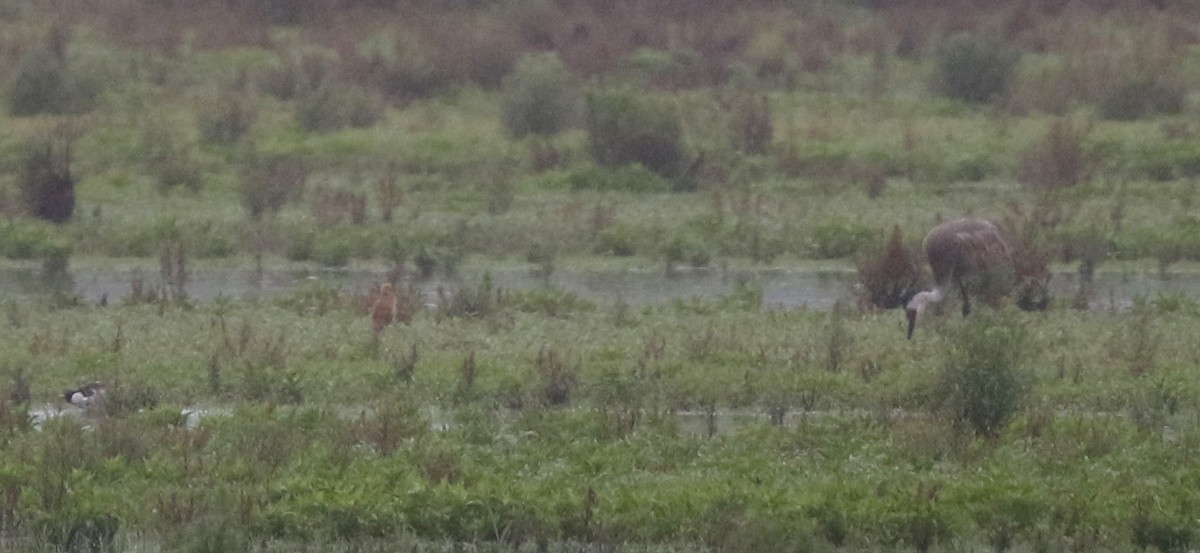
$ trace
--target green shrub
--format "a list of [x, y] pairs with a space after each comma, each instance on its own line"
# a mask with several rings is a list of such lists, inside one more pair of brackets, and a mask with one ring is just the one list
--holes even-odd
[[759, 155], [767, 153], [773, 138], [773, 125], [770, 104], [766, 95], [740, 94], [731, 103], [729, 108], [732, 119], [730, 123], [734, 144], [737, 149], [745, 153]]
[[697, 238], [690, 236], [674, 236], [663, 245], [662, 254], [668, 266], [685, 262], [696, 268], [707, 267], [712, 261], [712, 251], [708, 244]]
[[44, 46], [33, 49], [22, 58], [9, 90], [9, 113], [15, 116], [28, 116], [46, 113], [55, 114], [80, 113], [92, 108], [99, 93], [99, 87], [97, 83], [72, 70], [66, 56], [67, 39], [63, 30], [56, 28]]
[[150, 127], [143, 136], [143, 149], [148, 171], [156, 178], [159, 189], [164, 192], [174, 188], [181, 187], [191, 192], [198, 192], [202, 186], [202, 170], [191, 154], [191, 146], [172, 128], [166, 125], [157, 124]]
[[637, 254], [638, 229], [624, 225], [614, 225], [603, 230], [596, 236], [596, 245], [594, 249], [597, 254], [609, 254], [620, 257], [629, 257]]
[[1183, 110], [1185, 91], [1180, 87], [1168, 85], [1156, 79], [1134, 78], [1115, 88], [1100, 100], [1097, 111], [1100, 117], [1112, 120], [1129, 121], [1152, 115], [1163, 114], [1177, 114]]
[[842, 258], [855, 254], [874, 240], [876, 235], [876, 231], [859, 223], [835, 221], [816, 226], [812, 231], [813, 253], [817, 258], [826, 259]]
[[988, 317], [986, 313], [975, 313], [952, 336], [953, 350], [942, 369], [936, 397], [943, 410], [957, 424], [965, 424], [979, 436], [997, 436], [1020, 408], [1029, 387], [1019, 366], [1026, 336], [1025, 329], [1014, 321], [997, 316]]
[[367, 90], [351, 85], [340, 85], [326, 84], [301, 94], [297, 100], [296, 109], [297, 120], [301, 127], [310, 132], [325, 132], [338, 130], [348, 127], [363, 128], [373, 126], [382, 116], [384, 105], [382, 100]]
[[616, 168], [609, 168], [590, 166], [570, 172], [567, 179], [572, 189], [577, 190], [618, 191], [651, 193], [658, 192], [669, 192], [672, 188], [671, 183], [663, 177], [647, 169], [640, 164], [636, 163]]
[[994, 39], [970, 34], [959, 34], [951, 37], [942, 44], [937, 53], [935, 88], [937, 92], [952, 98], [978, 103], [993, 101], [1006, 95], [1013, 79], [1020, 54]]
[[367, 66], [368, 78], [371, 84], [386, 96], [401, 99], [423, 98], [429, 96], [447, 85], [448, 77], [444, 69], [432, 62], [427, 54], [427, 48], [411, 34], [403, 34], [395, 37], [387, 36], [377, 36], [362, 48], [363, 63]]
[[579, 115], [581, 99], [578, 85], [555, 53], [528, 54], [519, 61], [514, 72], [504, 80], [505, 91], [503, 113], [504, 128], [509, 135], [520, 138], [529, 135], [553, 135], [575, 124]]
[[252, 95], [245, 91], [223, 90], [214, 102], [203, 109], [198, 115], [198, 124], [201, 140], [210, 144], [232, 144], [246, 134], [256, 121], [258, 116], [258, 106]]
[[600, 166], [617, 167], [638, 162], [658, 174], [670, 177], [678, 175], [682, 168], [683, 153], [682, 128], [679, 120], [669, 103], [660, 99], [642, 97], [631, 92], [603, 92], [589, 95], [587, 102], [586, 125], [588, 133], [590, 155]]

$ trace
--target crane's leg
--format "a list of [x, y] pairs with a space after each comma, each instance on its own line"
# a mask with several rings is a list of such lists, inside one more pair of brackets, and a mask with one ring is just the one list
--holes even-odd
[[962, 313], [964, 317], [968, 316], [971, 310], [970, 303], [966, 287], [964, 286], [961, 278], [957, 278], [956, 281], [961, 294], [963, 300]]

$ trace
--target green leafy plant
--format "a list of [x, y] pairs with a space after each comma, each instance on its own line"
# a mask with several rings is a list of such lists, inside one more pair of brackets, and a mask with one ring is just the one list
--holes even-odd
[[665, 100], [643, 97], [624, 90], [590, 94], [587, 99], [586, 126], [588, 134], [588, 148], [594, 160], [601, 166], [617, 167], [638, 162], [657, 174], [669, 177], [678, 175], [683, 169], [684, 152], [681, 125], [671, 106]]
[[953, 351], [942, 367], [936, 395], [943, 411], [956, 424], [964, 425], [979, 436], [997, 436], [1019, 410], [1030, 389], [1020, 365], [1026, 337], [1025, 329], [1010, 318], [980, 313], [972, 316], [952, 335]]
[[578, 84], [554, 53], [528, 54], [519, 60], [513, 73], [504, 80], [503, 124], [508, 134], [519, 138], [528, 135], [546, 136], [555, 134], [577, 123], [582, 102]]
[[947, 39], [938, 49], [936, 61], [936, 76], [934, 87], [940, 93], [949, 97], [977, 103], [993, 101], [1006, 96], [1021, 55], [1007, 45], [988, 37], [970, 34], [957, 34]]

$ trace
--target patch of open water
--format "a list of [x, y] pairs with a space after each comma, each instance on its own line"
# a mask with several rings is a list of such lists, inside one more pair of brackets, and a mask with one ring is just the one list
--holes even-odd
[[[519, 267], [487, 271], [497, 287], [513, 290], [553, 287], [605, 306], [621, 302], [634, 306], [663, 303], [676, 300], [725, 298], [743, 285], [762, 290], [763, 307], [829, 309], [839, 300], [854, 299], [856, 274], [847, 270], [820, 271], [770, 268], [758, 269], [683, 269], [668, 277], [662, 269], [561, 269], [546, 278]], [[185, 290], [192, 300], [203, 302], [225, 299], [267, 299], [287, 294], [303, 286], [322, 282], [345, 291], [363, 291], [387, 277], [383, 270], [360, 270], [284, 269], [259, 272], [246, 269], [198, 269], [191, 271]], [[1164, 280], [1155, 273], [1135, 272], [1106, 272], [1095, 275], [1089, 306], [1100, 310], [1128, 308], [1137, 297], [1152, 297], [1160, 293], [1200, 297], [1200, 273], [1181, 273]], [[119, 302], [130, 294], [132, 281], [140, 279], [149, 286], [159, 283], [157, 272], [144, 269], [77, 269], [57, 283], [58, 291], [69, 291], [90, 304], [106, 296], [110, 302]], [[0, 296], [34, 299], [50, 295], [56, 290], [36, 267], [0, 268]], [[453, 278], [436, 278], [419, 282], [419, 288], [429, 303], [436, 303], [438, 288], [452, 289], [477, 284], [484, 273], [478, 272]], [[1065, 272], [1056, 274], [1050, 286], [1055, 297], [1073, 297], [1080, 287], [1076, 273]]]

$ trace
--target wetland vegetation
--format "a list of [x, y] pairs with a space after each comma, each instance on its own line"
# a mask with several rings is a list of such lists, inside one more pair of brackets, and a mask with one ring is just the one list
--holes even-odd
[[[1200, 469], [1193, 459], [1200, 444], [1200, 302], [1184, 292], [1139, 296], [1128, 309], [1095, 309], [1094, 273], [1115, 266], [1167, 277], [1199, 259], [1200, 8], [1188, 0], [1059, 2], [527, 0], [59, 1], [0, 0], [0, 255], [13, 267], [38, 267], [53, 294], [4, 298], [0, 354], [0, 545], [18, 551], [522, 550], [769, 551], [895, 550], [1186, 551], [1200, 545]], [[749, 281], [724, 297], [637, 304], [592, 299], [552, 286], [506, 289], [489, 276], [489, 267], [522, 267], [543, 278], [578, 267], [641, 267], [675, 278], [684, 270], [816, 266], [854, 270], [862, 287], [831, 309], [764, 307], [762, 288]], [[928, 280], [916, 245], [935, 222], [965, 213], [1001, 221], [1016, 250], [1016, 294], [988, 299], [965, 321], [947, 307], [906, 341], [899, 306]], [[188, 294], [191, 274], [214, 266], [263, 273], [297, 267], [370, 271], [393, 288], [308, 283], [275, 296], [197, 301]], [[71, 287], [71, 273], [112, 266], [142, 266], [148, 274], [102, 304]], [[60, 392], [94, 379], [109, 384], [106, 399], [87, 413], [61, 403]], [[1078, 290], [1048, 296], [1049, 267], [1077, 273]], [[424, 295], [422, 285], [449, 275], [461, 278]], [[382, 297], [395, 324], [375, 329]]]

